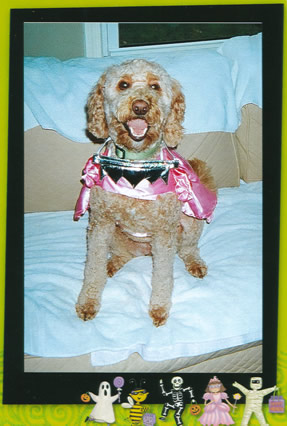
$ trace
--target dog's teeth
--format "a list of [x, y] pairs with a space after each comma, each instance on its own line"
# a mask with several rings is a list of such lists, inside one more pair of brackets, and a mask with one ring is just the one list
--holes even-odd
[[128, 120], [127, 124], [130, 130], [131, 134], [135, 137], [143, 137], [147, 131], [148, 127], [148, 126], [145, 120], [141, 119], [133, 119], [129, 121]]
[[146, 131], [145, 129], [142, 133], [135, 133], [133, 129], [131, 129], [131, 132], [133, 136], [137, 137], [141, 137], [145, 135]]

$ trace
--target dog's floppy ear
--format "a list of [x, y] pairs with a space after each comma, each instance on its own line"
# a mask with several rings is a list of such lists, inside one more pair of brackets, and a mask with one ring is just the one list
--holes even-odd
[[104, 139], [108, 137], [108, 127], [107, 122], [105, 117], [104, 104], [104, 99], [103, 88], [105, 81], [106, 77], [104, 73], [100, 78], [97, 84], [89, 96], [86, 109], [87, 113], [87, 128], [89, 132], [93, 134], [97, 138]]
[[175, 80], [173, 80], [172, 84], [173, 98], [172, 96], [171, 107], [170, 112], [167, 118], [164, 130], [163, 135], [164, 140], [168, 146], [172, 148], [177, 146], [182, 138], [183, 132], [182, 122], [184, 118], [185, 108], [185, 100], [180, 87], [179, 83]]

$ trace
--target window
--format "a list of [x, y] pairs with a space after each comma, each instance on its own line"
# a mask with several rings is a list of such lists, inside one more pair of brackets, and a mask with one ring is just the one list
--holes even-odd
[[236, 36], [245, 35], [253, 35], [262, 31], [261, 23], [153, 23], [85, 23], [86, 45], [86, 56], [91, 57], [112, 56], [138, 54], [154, 52], [165, 52], [174, 49], [180, 50], [210, 48], [217, 49], [224, 39]]
[[160, 23], [133, 24], [123, 24], [119, 23], [119, 47], [122, 48], [126, 47], [173, 43], [194, 42], [202, 41], [219, 40], [236, 36], [245, 35], [254, 35], [261, 31], [261, 24], [253, 24], [229, 23], [225, 24], [219, 23], [168, 23], [164, 24]]

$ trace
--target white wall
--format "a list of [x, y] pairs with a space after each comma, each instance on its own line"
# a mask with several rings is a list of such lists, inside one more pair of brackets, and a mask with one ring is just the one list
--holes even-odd
[[84, 23], [24, 23], [24, 56], [52, 56], [62, 60], [78, 57], [82, 57], [85, 56], [85, 44]]

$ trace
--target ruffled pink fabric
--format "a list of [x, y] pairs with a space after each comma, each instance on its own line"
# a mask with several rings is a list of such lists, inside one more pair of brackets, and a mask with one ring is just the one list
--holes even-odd
[[217, 202], [217, 198], [216, 194], [203, 185], [187, 161], [182, 158], [177, 152], [173, 151], [172, 154], [166, 148], [162, 148], [162, 158], [165, 160], [172, 160], [175, 158], [179, 160], [179, 167], [169, 170], [169, 176], [166, 184], [161, 177], [151, 184], [147, 179], [143, 179], [135, 188], [123, 176], [116, 182], [109, 176], [104, 176], [102, 181], [100, 177], [100, 165], [93, 163], [93, 157], [89, 158], [83, 171], [82, 181], [83, 185], [75, 209], [74, 220], [79, 220], [85, 213], [89, 207], [90, 189], [95, 185], [99, 186], [106, 191], [144, 200], [155, 200], [158, 195], [170, 192], [175, 192], [178, 198], [182, 203], [182, 212], [187, 215], [210, 222]]

